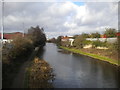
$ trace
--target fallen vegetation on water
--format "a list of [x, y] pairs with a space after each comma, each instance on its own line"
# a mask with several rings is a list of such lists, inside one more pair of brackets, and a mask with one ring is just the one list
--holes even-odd
[[54, 77], [53, 70], [48, 63], [44, 60], [40, 60], [39, 58], [35, 58], [27, 69], [26, 72], [25, 87], [28, 88], [53, 88], [52, 81], [53, 83]]

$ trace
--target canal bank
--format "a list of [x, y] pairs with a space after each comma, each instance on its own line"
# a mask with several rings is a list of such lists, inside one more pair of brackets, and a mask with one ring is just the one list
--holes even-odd
[[98, 55], [96, 54], [84, 52], [80, 50], [72, 48], [71, 48], [60, 46], [60, 48], [70, 51], [76, 53], [80, 54], [94, 58], [100, 60], [107, 62], [111, 64], [113, 64], [119, 66], [118, 60], [114, 60], [110, 58], [103, 56]]
[[[42, 58], [48, 62], [53, 69], [55, 75], [55, 79], [53, 83], [54, 88], [115, 88], [119, 87], [119, 82], [118, 69], [119, 68], [114, 65], [104, 62], [100, 60], [96, 60], [96, 59], [79, 54], [73, 53], [71, 52], [57, 47], [56, 44], [51, 43], [47, 43], [45, 47], [44, 48], [44, 53], [42, 57]], [[41, 55], [38, 54], [38, 55], [41, 59]]]
[[23, 62], [19, 68], [18, 72], [19, 71], [18, 73], [17, 71], [15, 78], [14, 76], [13, 82], [10, 88], [26, 88], [25, 85], [27, 84], [26, 81], [26, 71], [27, 69], [31, 64], [38, 53], [40, 54], [38, 55], [41, 55], [43, 47], [41, 46], [37, 47], [35, 47], [35, 48], [26, 60], [27, 61]]

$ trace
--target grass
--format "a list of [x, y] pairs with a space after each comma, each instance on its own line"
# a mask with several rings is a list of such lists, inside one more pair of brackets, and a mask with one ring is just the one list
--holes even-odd
[[115, 65], [119, 66], [118, 61], [119, 60], [114, 60], [110, 58], [104, 56], [96, 55], [98, 54], [87, 53], [77, 49], [64, 47], [62, 46], [60, 46], [60, 48], [70, 51], [76, 53], [84, 55], [97, 59], [108, 62]]

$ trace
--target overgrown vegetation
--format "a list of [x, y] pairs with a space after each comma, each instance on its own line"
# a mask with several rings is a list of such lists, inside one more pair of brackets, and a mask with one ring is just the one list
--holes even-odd
[[25, 82], [26, 84], [25, 83], [26, 86], [24, 87], [29, 88], [53, 88], [52, 82], [54, 79], [54, 77], [53, 70], [48, 63], [44, 60], [40, 60], [39, 58], [35, 58], [33, 62], [31, 63], [30, 67], [27, 68], [27, 72], [25, 73], [27, 73]]
[[106, 28], [106, 31], [103, 33], [107, 36], [106, 37], [110, 38], [111, 37], [116, 37], [117, 30], [113, 28]]
[[83, 41], [84, 43], [85, 39], [82, 35], [78, 36], [77, 36], [74, 41], [73, 46], [79, 48], [83, 48], [84, 44]]
[[61, 37], [63, 36], [58, 36], [58, 38], [56, 39], [56, 43], [59, 47], [60, 46], [62, 45], [61, 41]]
[[98, 40], [97, 41], [93, 41], [92, 44], [94, 48], [99, 47], [107, 47], [108, 45], [109, 44], [105, 41], [106, 42], [102, 42]]
[[33, 49], [37, 46], [44, 46], [46, 41], [46, 39], [45, 35], [43, 31], [43, 27], [41, 30], [38, 26], [34, 28], [33, 27], [29, 29], [29, 33], [24, 36], [26, 37], [22, 37], [18, 36], [13, 38], [13, 43], [12, 41], [9, 45], [8, 43], [4, 44], [2, 51], [3, 52], [2, 55], [2, 67], [3, 65], [2, 69], [3, 73], [2, 72], [3, 76], [2, 74], [3, 78], [2, 76], [3, 80], [3, 88], [5, 88], [10, 87], [14, 78], [16, 74], [19, 70], [19, 69], [23, 62], [26, 62], [24, 61], [28, 60], [29, 55], [32, 53]]

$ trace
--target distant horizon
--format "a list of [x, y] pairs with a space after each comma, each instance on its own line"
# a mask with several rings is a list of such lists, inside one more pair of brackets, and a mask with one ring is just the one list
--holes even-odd
[[[83, 33], [89, 34], [97, 32], [101, 34], [103, 34], [105, 30], [105, 28], [103, 32], [96, 31], [92, 32], [84, 32], [71, 35], [70, 34], [62, 35], [63, 34], [56, 36], [46, 37], [49, 39], [53, 38], [57, 38], [59, 36], [70, 36], [79, 35]], [[9, 32], [3, 32], [6, 33], [14, 33], [18, 32], [23, 33], [22, 31], [11, 31]], [[27, 34], [27, 32], [24, 33]], [[118, 31], [117, 28], [116, 30]], [[1, 35], [1, 31], [0, 33]], [[46, 33], [45, 32], [45, 34], [46, 34]]]

